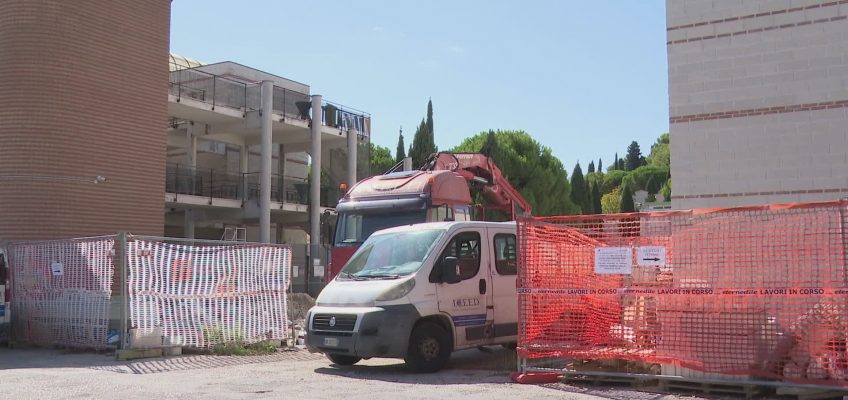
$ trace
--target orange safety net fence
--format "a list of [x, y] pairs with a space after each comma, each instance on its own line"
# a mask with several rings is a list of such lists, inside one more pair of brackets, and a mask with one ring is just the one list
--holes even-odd
[[530, 218], [519, 221], [520, 261], [518, 289], [519, 297], [519, 354], [524, 360], [545, 359], [619, 359], [679, 367], [702, 372], [848, 386], [848, 278], [846, 268], [848, 202], [817, 203], [676, 212]]

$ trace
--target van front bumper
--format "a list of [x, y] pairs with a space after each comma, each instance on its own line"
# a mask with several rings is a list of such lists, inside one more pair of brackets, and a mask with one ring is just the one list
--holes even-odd
[[420, 315], [412, 304], [397, 305], [365, 308], [359, 307], [337, 307], [315, 306], [308, 312], [306, 320], [307, 329], [306, 344], [308, 350], [319, 353], [346, 355], [364, 358], [376, 357], [401, 358], [406, 356], [410, 333]]

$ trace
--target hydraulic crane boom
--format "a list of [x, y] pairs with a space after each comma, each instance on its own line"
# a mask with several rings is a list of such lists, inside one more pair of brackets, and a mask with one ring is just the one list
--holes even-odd
[[481, 188], [485, 197], [497, 207], [509, 209], [513, 220], [518, 216], [531, 216], [531, 205], [506, 179], [499, 168], [490, 157], [482, 153], [461, 153], [441, 152], [432, 155], [421, 169], [425, 171], [448, 170], [458, 174], [464, 178], [471, 184]]

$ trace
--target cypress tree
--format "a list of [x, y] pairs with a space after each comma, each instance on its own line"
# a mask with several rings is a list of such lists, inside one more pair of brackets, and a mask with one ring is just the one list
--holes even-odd
[[595, 172], [595, 168], [594, 161], [590, 161], [590, 164], [589, 164], [587, 169], [587, 173], [593, 173]]
[[404, 138], [402, 132], [402, 128], [401, 126], [399, 133], [399, 137], [396, 151], [396, 155], [395, 158], [396, 162], [401, 162], [406, 156], [404, 141]]
[[597, 167], [597, 171], [599, 172], [603, 172], [603, 167], [602, 169], [603, 163], [602, 165], [602, 160], [603, 159], [599, 158], [598, 166]]
[[592, 200], [593, 205], [592, 206], [594, 214], [602, 214], [603, 212], [601, 202], [601, 194], [599, 188], [600, 184], [596, 182], [596, 183], [592, 185], [592, 190], [591, 194]]
[[408, 155], [413, 158], [413, 167], [420, 167], [429, 156], [437, 151], [434, 140], [433, 128], [432, 101], [428, 101], [428, 107], [426, 120], [422, 119], [421, 123], [416, 130]]
[[591, 213], [591, 207], [589, 200], [587, 186], [579, 162], [574, 167], [571, 179], [571, 196], [572, 202], [580, 208], [582, 214], [587, 214]]
[[635, 207], [632, 190], [631, 191], [630, 185], [626, 184], [623, 186], [620, 203], [620, 212], [625, 213], [636, 212]]
[[611, 170], [615, 170], [618, 169], [619, 161], [619, 159], [616, 151], [615, 156], [614, 162], [611, 169]]

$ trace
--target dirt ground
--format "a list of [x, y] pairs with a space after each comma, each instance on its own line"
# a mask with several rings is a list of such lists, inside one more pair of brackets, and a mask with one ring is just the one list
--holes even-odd
[[436, 374], [413, 374], [406, 371], [401, 360], [379, 359], [366, 360], [353, 367], [335, 367], [321, 355], [311, 354], [303, 350], [251, 357], [195, 355], [119, 362], [112, 356], [41, 349], [0, 349], [0, 398], [20, 400], [111, 398], [126, 400], [143, 399], [346, 399], [386, 400], [391, 399], [535, 399], [690, 399], [695, 397], [665, 395], [618, 388], [581, 387], [561, 384], [543, 386], [513, 384], [507, 375], [515, 368], [514, 352], [499, 348], [490, 348], [486, 351], [472, 350], [455, 353], [448, 368]]

